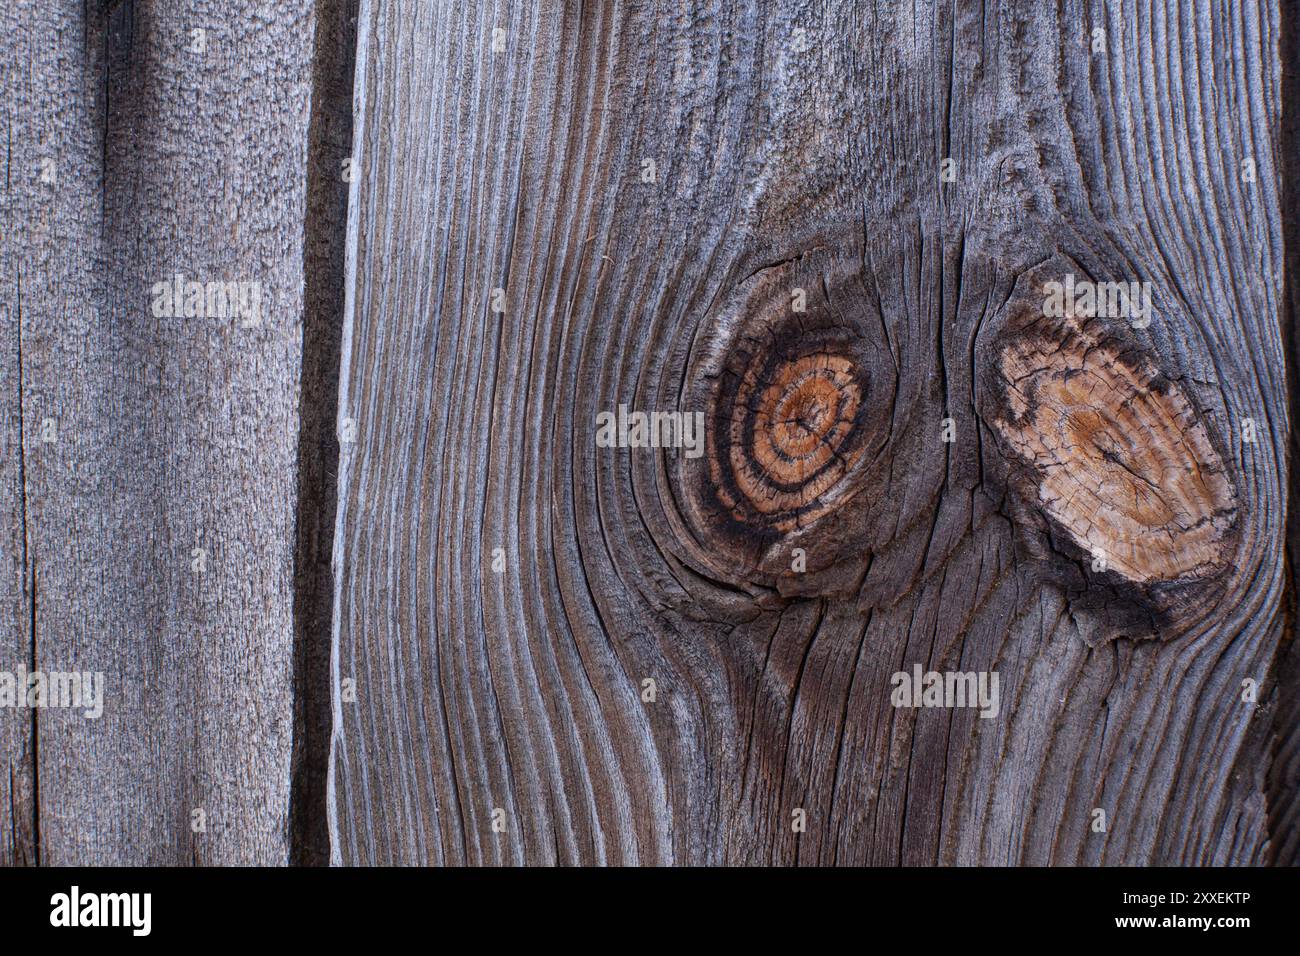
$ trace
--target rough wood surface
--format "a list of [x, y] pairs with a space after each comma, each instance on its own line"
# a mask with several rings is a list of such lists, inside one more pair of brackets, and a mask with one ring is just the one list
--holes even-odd
[[[19, 1], [0, 12], [6, 69], [3, 389], [3, 567], [0, 671], [18, 666], [102, 671], [108, 681], [103, 716], [95, 721], [67, 709], [1, 713], [0, 740], [6, 758], [0, 851], [7, 860], [48, 863], [285, 863], [289, 857], [289, 790], [292, 735], [294, 513], [303, 286], [307, 132], [312, 53], [312, 6], [305, 0], [267, 5], [251, 0], [125, 0], [109, 3]], [[218, 298], [204, 298], [204, 315], [157, 314], [155, 286], [180, 272], [188, 282], [247, 282], [244, 312], [231, 315]], [[55, 422], [57, 441], [45, 441], [44, 420]], [[58, 179], [41, 181], [47, 158]]]
[[[17, 1], [2, 10], [4, 173], [0, 204], [0, 676], [20, 669], [103, 671], [104, 714], [0, 706], [0, 863], [1287, 863], [1300, 854], [1300, 667], [1283, 552], [1297, 553], [1291, 416], [1298, 410], [1296, 4], [1217, 0], [834, 4], [781, 0], [689, 4], [191, 0]], [[996, 708], [895, 706], [896, 675], [930, 671], [999, 676]], [[258, 284], [257, 323], [229, 313], [226, 286], [202, 293], [203, 314], [157, 314], [155, 285], [184, 281]]]
[[[1295, 818], [1268, 805], [1275, 661], [1281, 643], [1289, 413], [1282, 331], [1279, 9], [1257, 2], [874, 3], [363, 3], [358, 44], [356, 152], [341, 390], [330, 808], [334, 860], [345, 863], [1257, 863], [1269, 857], [1269, 823]], [[1150, 282], [1154, 316], [1147, 327], [1075, 311], [1035, 327], [1043, 357], [1025, 383], [1008, 363], [1051, 282]], [[999, 673], [1001, 712], [892, 706], [891, 675], [914, 668]], [[705, 413], [708, 450], [599, 447], [596, 421], [619, 409]]]

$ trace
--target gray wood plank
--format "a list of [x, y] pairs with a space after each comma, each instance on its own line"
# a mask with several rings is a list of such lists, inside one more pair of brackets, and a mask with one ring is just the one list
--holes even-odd
[[102, 90], [94, 78], [103, 67], [102, 44], [87, 44], [79, 4], [28, 4], [9, 5], [0, 14], [0, 41], [3, 45], [5, 152], [4, 225], [0, 248], [4, 292], [3, 461], [4, 535], [3, 539], [4, 597], [0, 670], [11, 682], [0, 717], [0, 740], [5, 760], [0, 856], [6, 863], [33, 864], [42, 861], [38, 803], [38, 711], [13, 704], [26, 701], [26, 674], [40, 667], [67, 669], [80, 666], [53, 647], [49, 656], [35, 644], [53, 599], [68, 609], [68, 600], [47, 588], [53, 556], [47, 546], [52, 537], [66, 540], [57, 550], [65, 554], [79, 545], [70, 507], [76, 496], [61, 453], [95, 438], [69, 430], [64, 410], [76, 407], [76, 383], [83, 370], [53, 344], [59, 338], [74, 343], [92, 327], [99, 291], [93, 267], [99, 231], [101, 147], [96, 117], [103, 114]]
[[[540, 0], [520, 5], [362, 2], [358, 51], [356, 151], [340, 408], [343, 442], [337, 527], [330, 824], [336, 863], [1249, 863], [1267, 858], [1268, 699], [1281, 635], [1288, 411], [1281, 332], [1278, 9], [1258, 3], [873, 4], [580, 5]], [[1155, 306], [1149, 328], [1110, 319], [1043, 321], [1044, 284], [1065, 277], [1151, 283]], [[619, 408], [706, 413], [707, 452], [596, 447], [597, 416]], [[999, 673], [1002, 706], [993, 720], [966, 709], [893, 707], [891, 677], [913, 668]], [[794, 387], [799, 415], [779, 426], [777, 396]], [[807, 313], [791, 313], [794, 289], [807, 291]], [[1245, 679], [1259, 683], [1259, 702], [1242, 701]]]
[[[69, 709], [40, 709], [29, 743], [5, 723], [5, 756], [37, 754], [30, 789], [15, 789], [22, 817], [38, 798], [39, 848], [21, 825], [11, 856], [55, 864], [283, 863], [288, 860], [293, 661], [294, 512], [304, 272], [303, 238], [313, 26], [311, 3], [198, 0], [89, 4], [20, 2], [0, 12], [12, 66], [9, 109], [5, 298], [22, 282], [22, 310], [6, 319], [5, 444], [25, 474], [25, 551], [14, 550], [15, 499], [6, 497], [4, 606], [30, 605], [30, 628], [4, 623], [4, 661], [28, 655], [42, 668], [103, 672], [108, 683], [103, 715], [93, 720]], [[181, 274], [188, 283], [242, 282], [243, 310], [235, 314], [214, 294], [198, 314], [165, 310], [155, 287]], [[42, 185], [34, 178], [47, 155], [57, 163], [58, 185]], [[57, 441], [42, 442], [38, 427], [47, 417], [57, 425]], [[6, 496], [11, 495], [13, 459], [5, 454]]]

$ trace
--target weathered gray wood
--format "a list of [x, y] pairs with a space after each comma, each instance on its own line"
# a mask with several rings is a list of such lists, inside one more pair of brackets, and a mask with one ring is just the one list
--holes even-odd
[[[330, 816], [334, 860], [347, 863], [1241, 863], [1265, 861], [1278, 807], [1265, 807], [1272, 729], [1242, 690], [1250, 678], [1268, 703], [1281, 636], [1288, 410], [1282, 342], [1278, 10], [1268, 3], [840, 4], [824, 9], [782, 2], [691, 5], [368, 3], [361, 4], [356, 101], [358, 121], [341, 391]], [[834, 449], [823, 484], [791, 475], [788, 495], [768, 481], [784, 466], [728, 424], [765, 434], [766, 383], [794, 380], [804, 362], [840, 372], [826, 400], [861, 399], [840, 431], [811, 398], [805, 408]], [[1041, 322], [1043, 284], [1066, 275], [1153, 284], [1157, 314], [1146, 330], [1111, 321]], [[619, 408], [706, 412], [710, 453], [596, 448], [596, 415]], [[891, 706], [891, 674], [913, 667], [1000, 673], [1001, 714]], [[1081, 383], [1097, 390], [1075, 410], [1068, 397]], [[807, 551], [807, 573], [789, 572], [794, 547]], [[789, 312], [796, 288], [807, 290], [807, 315]], [[1115, 560], [1095, 571], [1089, 542]]]
[[[0, 41], [3, 45], [5, 154], [4, 222], [0, 248], [4, 307], [3, 445], [3, 610], [0, 670], [13, 676], [40, 666], [67, 668], [92, 663], [68, 660], [45, 615], [57, 603], [65, 626], [77, 619], [71, 602], [59, 592], [59, 561], [86, 545], [80, 538], [94, 511], [77, 502], [83, 485], [66, 454], [94, 445], [99, 436], [75, 429], [69, 416], [92, 386], [73, 364], [73, 357], [55, 343], [78, 343], [94, 325], [99, 292], [96, 271], [100, 217], [102, 85], [95, 76], [103, 70], [102, 43], [87, 44], [79, 4], [12, 4], [0, 12]], [[44, 860], [38, 805], [38, 715], [31, 709], [6, 707], [0, 711], [0, 742], [4, 757], [0, 859], [7, 863], [32, 864]], [[61, 749], [46, 724], [46, 748]], [[44, 441], [51, 425], [63, 443]], [[49, 645], [36, 646], [41, 635], [51, 638]]]
[[[18, 239], [20, 205], [11, 148], [4, 153], [4, 188], [0, 195], [0, 331], [5, 344], [0, 365], [0, 651], [0, 670], [31, 664], [31, 588], [27, 573], [25, 475], [23, 465], [22, 362], [20, 335], [22, 277], [19, 268], [21, 249]], [[28, 711], [0, 708], [0, 865], [20, 865], [36, 863], [36, 821], [34, 784], [32, 718]], [[48, 51], [23, 50], [22, 35], [13, 29], [15, 12], [0, 12], [0, 56], [4, 61], [2, 115], [5, 143], [30, 133], [18, 108], [24, 74], [48, 81], [54, 70]], [[38, 19], [48, 22], [53, 13], [42, 13]]]
[[[284, 863], [289, 859], [289, 794], [292, 735], [294, 511], [304, 270], [303, 234], [313, 24], [308, 0], [266, 5], [254, 0], [125, 0], [116, 4], [22, 1], [0, 13], [6, 52], [7, 187], [3, 298], [12, 305], [21, 282], [21, 310], [5, 313], [3, 611], [0, 670], [18, 661], [51, 669], [103, 671], [108, 689], [102, 718], [92, 721], [70, 710], [40, 710], [31, 741], [10, 714], [0, 715], [0, 735], [16, 798], [0, 848], [6, 858], [56, 864]], [[261, 283], [260, 315], [156, 315], [153, 286], [179, 272], [188, 280]], [[38, 180], [45, 157], [55, 163], [57, 184]], [[43, 443], [40, 425], [47, 417], [57, 426], [57, 441]], [[31, 752], [38, 755], [30, 783], [22, 777]], [[205, 830], [193, 832], [194, 811], [203, 811]], [[39, 820], [39, 842], [27, 823]]]

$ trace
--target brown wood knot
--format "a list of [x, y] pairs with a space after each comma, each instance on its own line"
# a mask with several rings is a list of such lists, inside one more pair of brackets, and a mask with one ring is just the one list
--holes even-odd
[[1198, 413], [1184, 390], [1133, 349], [1108, 336], [1095, 322], [1085, 327], [1072, 317], [1052, 321], [1039, 315], [1005, 341], [998, 354], [1007, 412], [995, 424], [1014, 453], [1028, 466], [1031, 499], [1090, 557], [1093, 574], [1112, 573], [1135, 585], [1196, 581], [1223, 571], [1233, 556], [1232, 530], [1237, 516], [1236, 491]]
[[776, 587], [783, 593], [829, 593], [856, 576], [844, 563], [846, 554], [860, 561], [865, 550], [853, 534], [847, 507], [862, 488], [864, 465], [887, 437], [896, 373], [888, 351], [880, 343], [880, 320], [863, 297], [855, 259], [823, 250], [758, 270], [742, 281], [705, 321], [706, 334], [699, 336], [687, 373], [692, 407], [705, 408], [705, 454], [699, 462], [681, 462], [680, 479], [697, 553], [706, 553], [711, 571], [749, 583]]
[[845, 343], [823, 334], [790, 337], [784, 342], [749, 343], [759, 347], [736, 350], [708, 413], [715, 425], [707, 456], [711, 478], [720, 501], [738, 523], [783, 533], [816, 519], [834, 505], [829, 492], [846, 476], [863, 453], [861, 421], [867, 389], [864, 372]]

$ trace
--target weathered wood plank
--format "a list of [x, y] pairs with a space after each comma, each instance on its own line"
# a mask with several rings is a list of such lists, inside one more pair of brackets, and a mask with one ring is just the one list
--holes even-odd
[[[61, 3], [20, 2], [0, 13], [16, 76], [8, 91], [9, 164], [5, 298], [22, 278], [22, 309], [6, 321], [5, 440], [23, 473], [24, 551], [14, 552], [13, 504], [6, 504], [4, 605], [30, 604], [30, 632], [4, 624], [3, 670], [15, 655], [44, 668], [103, 672], [108, 682], [102, 717], [94, 721], [68, 709], [40, 709], [35, 719], [33, 795], [39, 793], [39, 860], [44, 863], [282, 863], [288, 861], [293, 649], [294, 509], [304, 269], [303, 235], [313, 24], [308, 0], [267, 6], [251, 1]], [[157, 289], [180, 273], [188, 283], [240, 283], [238, 312], [205, 290], [202, 309], [170, 308]], [[57, 164], [57, 185], [36, 179], [45, 156]], [[10, 736], [2, 739], [11, 765], [26, 745]], [[14, 858], [27, 858], [32, 836], [20, 830]], [[44, 419], [54, 422], [57, 441], [42, 441]], [[6, 453], [6, 496], [11, 494], [12, 465]]]
[[[1280, 638], [1288, 412], [1281, 333], [1278, 9], [1257, 3], [874, 4], [580, 5], [543, 0], [523, 5], [362, 2], [356, 101], [359, 114], [340, 410], [344, 439], [337, 527], [331, 833], [337, 862], [1240, 863], [1265, 859], [1270, 726], [1241, 695], [1249, 678], [1267, 701]], [[708, 453], [596, 447], [598, 415], [619, 408], [705, 413]], [[1151, 325], [1079, 317], [1044, 321], [1045, 284], [1065, 279], [1151, 283]], [[894, 707], [892, 676], [915, 667], [1000, 674], [1000, 712]]]
[[[38, 804], [38, 713], [15, 705], [26, 690], [11, 685], [39, 666], [63, 669], [91, 663], [68, 660], [57, 646], [37, 648], [36, 641], [46, 623], [42, 615], [56, 602], [68, 609], [68, 599], [52, 587], [57, 559], [82, 547], [82, 507], [74, 520], [71, 507], [76, 500], [73, 469], [63, 466], [60, 451], [93, 443], [97, 436], [70, 432], [62, 410], [76, 408], [77, 368], [60, 364], [68, 354], [50, 346], [57, 338], [72, 343], [93, 327], [99, 292], [95, 270], [101, 202], [102, 43], [88, 44], [80, 4], [23, 4], [0, 10], [0, 42], [3, 46], [5, 151], [4, 224], [0, 247], [4, 294], [3, 459], [4, 536], [3, 540], [4, 598], [0, 668], [11, 684], [0, 712], [0, 740], [5, 760], [0, 856], [5, 863], [32, 864], [43, 860]], [[47, 737], [47, 746], [57, 747], [57, 738]], [[52, 554], [47, 545], [62, 538]]]

